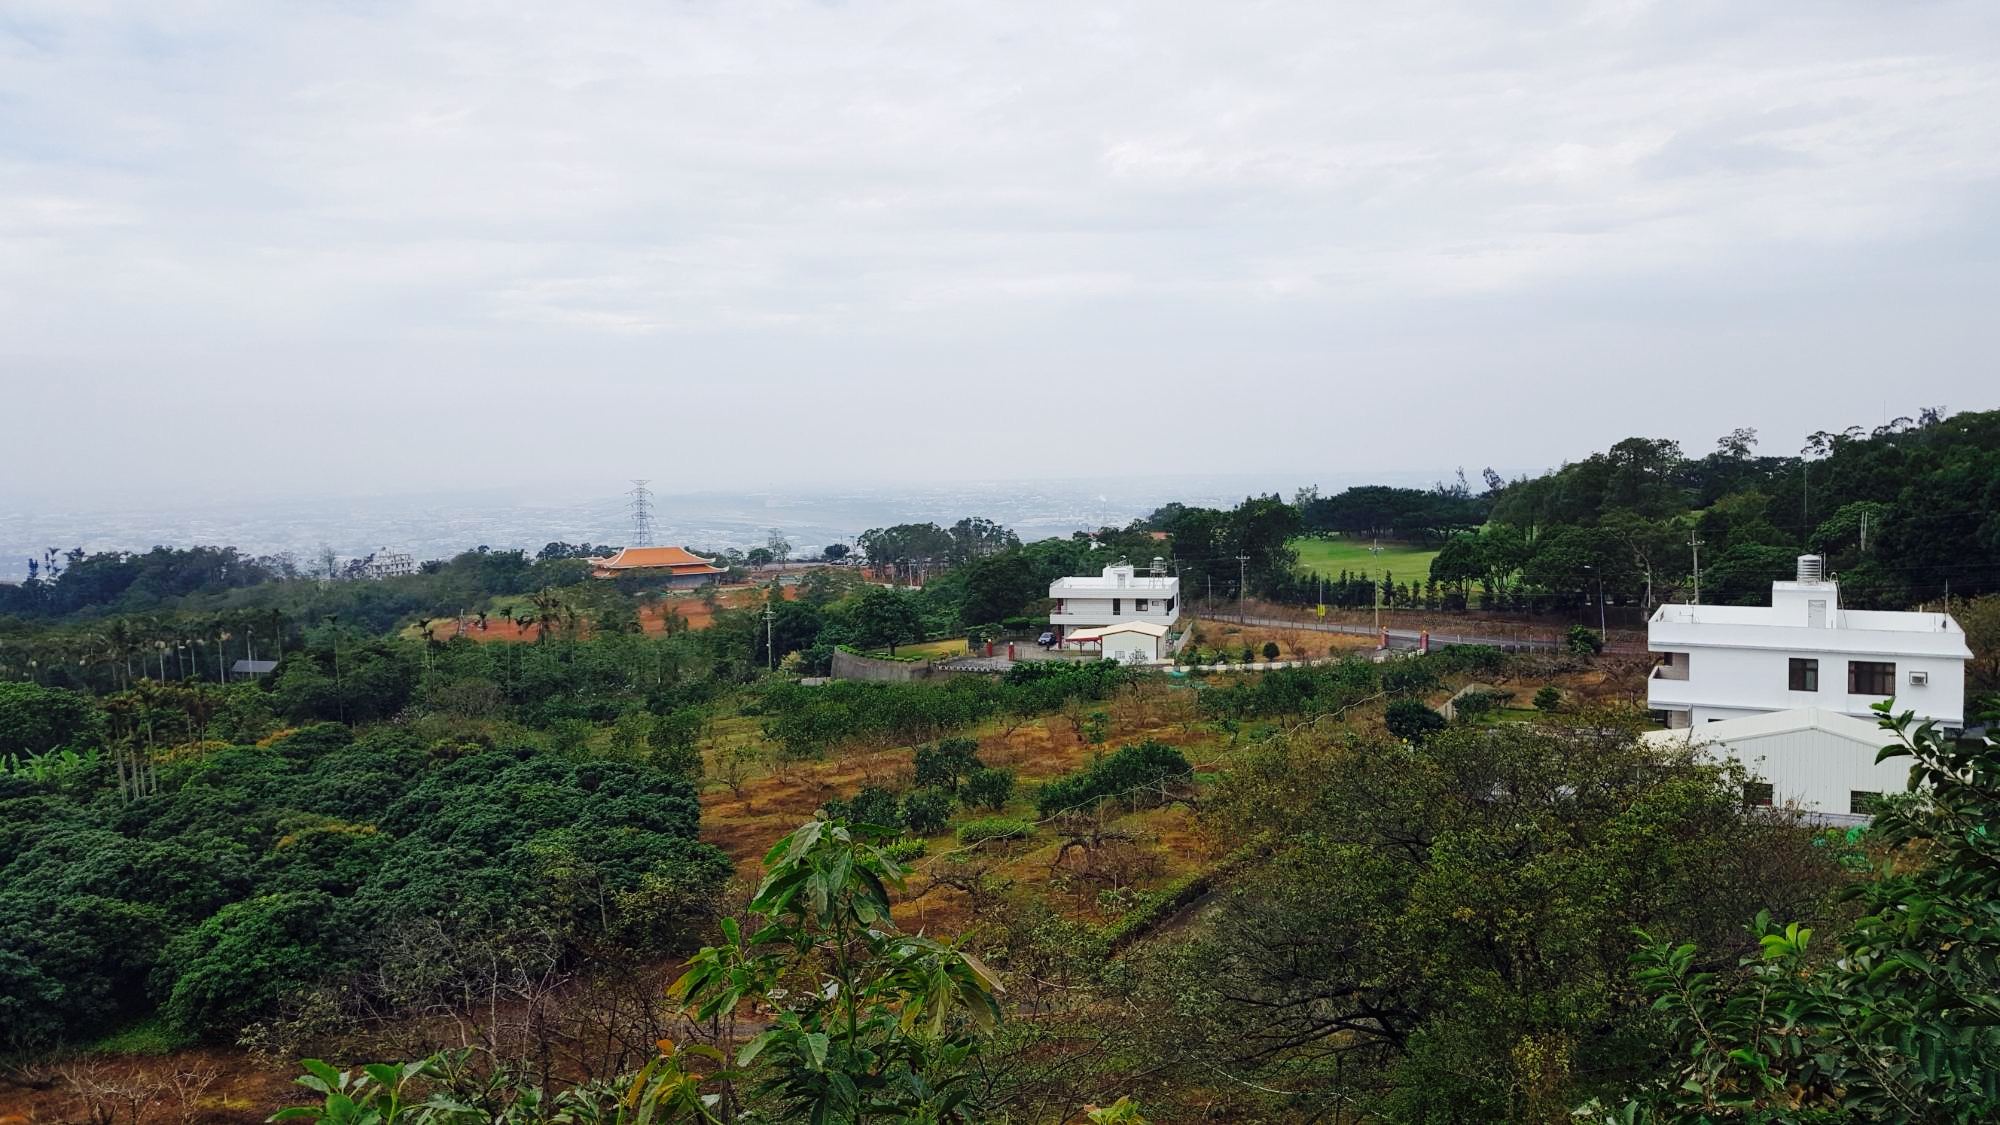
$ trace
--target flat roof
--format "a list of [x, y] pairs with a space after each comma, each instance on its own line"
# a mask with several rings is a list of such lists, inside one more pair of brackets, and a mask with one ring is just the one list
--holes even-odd
[[[1685, 625], [1746, 625], [1803, 628], [1792, 624], [1792, 614], [1776, 606], [1743, 606], [1700, 604], [1666, 604], [1659, 607], [1650, 619], [1651, 623]], [[1853, 610], [1841, 609], [1835, 612], [1828, 628], [1905, 633], [1948, 633], [1961, 631], [1954, 619], [1942, 612]]]

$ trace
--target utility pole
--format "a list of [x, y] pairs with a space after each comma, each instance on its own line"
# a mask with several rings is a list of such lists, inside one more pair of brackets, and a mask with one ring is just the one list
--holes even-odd
[[774, 582], [771, 594], [772, 601], [767, 602], [764, 615], [767, 627], [767, 663], [770, 670], [775, 671], [774, 625], [775, 615], [773, 602], [782, 595], [780, 585]]
[[1802, 460], [1802, 529], [1801, 540], [1809, 535], [1811, 530], [1809, 510], [1810, 480], [1810, 459]]
[[1371, 579], [1369, 583], [1371, 587], [1374, 615], [1374, 627], [1378, 643], [1382, 640], [1382, 629], [1380, 621], [1381, 595], [1381, 585]]
[[1700, 604], [1700, 587], [1699, 548], [1703, 542], [1697, 538], [1695, 533], [1691, 531], [1690, 536], [1690, 544], [1693, 555], [1693, 577], [1694, 581], [1693, 604]]
[[332, 641], [333, 668], [335, 678], [338, 709], [341, 723], [346, 724], [344, 690], [342, 683], [338, 658], [338, 634], [337, 630], [338, 614], [330, 613], [324, 616]]
[[1244, 609], [1244, 598], [1246, 591], [1248, 554], [1239, 553], [1236, 558], [1239, 563], [1239, 582], [1238, 605], [1240, 623], [1246, 620]]
[[1860, 524], [1860, 551], [1865, 554], [1867, 550], [1868, 518], [1868, 514], [1865, 510], [1861, 513]]
[[1600, 611], [1600, 638], [1606, 638], [1608, 634], [1604, 596], [1603, 578], [1601, 573], [1596, 571], [1591, 565], [1586, 564], [1585, 569], [1591, 571], [1597, 582], [1597, 598]]

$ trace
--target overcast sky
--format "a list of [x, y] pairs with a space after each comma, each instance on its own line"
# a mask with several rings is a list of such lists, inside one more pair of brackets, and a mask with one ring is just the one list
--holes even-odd
[[1261, 469], [1297, 474], [1555, 465], [1632, 434], [1678, 438], [1698, 453], [1735, 425], [1759, 427], [1768, 452], [1795, 452], [1804, 434], [1938, 405], [2000, 407], [2000, 4], [1895, 2], [1037, 3], [187, 3], [0, 0], [0, 496], [271, 487], [359, 490], [651, 477], [670, 488]]

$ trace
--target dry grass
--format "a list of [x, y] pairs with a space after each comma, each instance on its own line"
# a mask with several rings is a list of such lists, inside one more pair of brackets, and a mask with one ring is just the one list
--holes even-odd
[[1190, 644], [1205, 651], [1220, 651], [1233, 661], [1245, 644], [1254, 649], [1258, 661], [1264, 660], [1262, 649], [1266, 643], [1277, 643], [1283, 660], [1318, 659], [1337, 653], [1372, 651], [1377, 645], [1371, 636], [1325, 632], [1311, 629], [1236, 623], [1226, 620], [1214, 619], [1196, 621]]

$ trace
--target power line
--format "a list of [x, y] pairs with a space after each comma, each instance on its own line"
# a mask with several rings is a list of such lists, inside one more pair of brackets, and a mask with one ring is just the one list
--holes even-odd
[[633, 488], [626, 493], [630, 497], [629, 510], [632, 518], [630, 546], [653, 546], [654, 534], [652, 516], [652, 494], [648, 487], [649, 479], [632, 479]]

